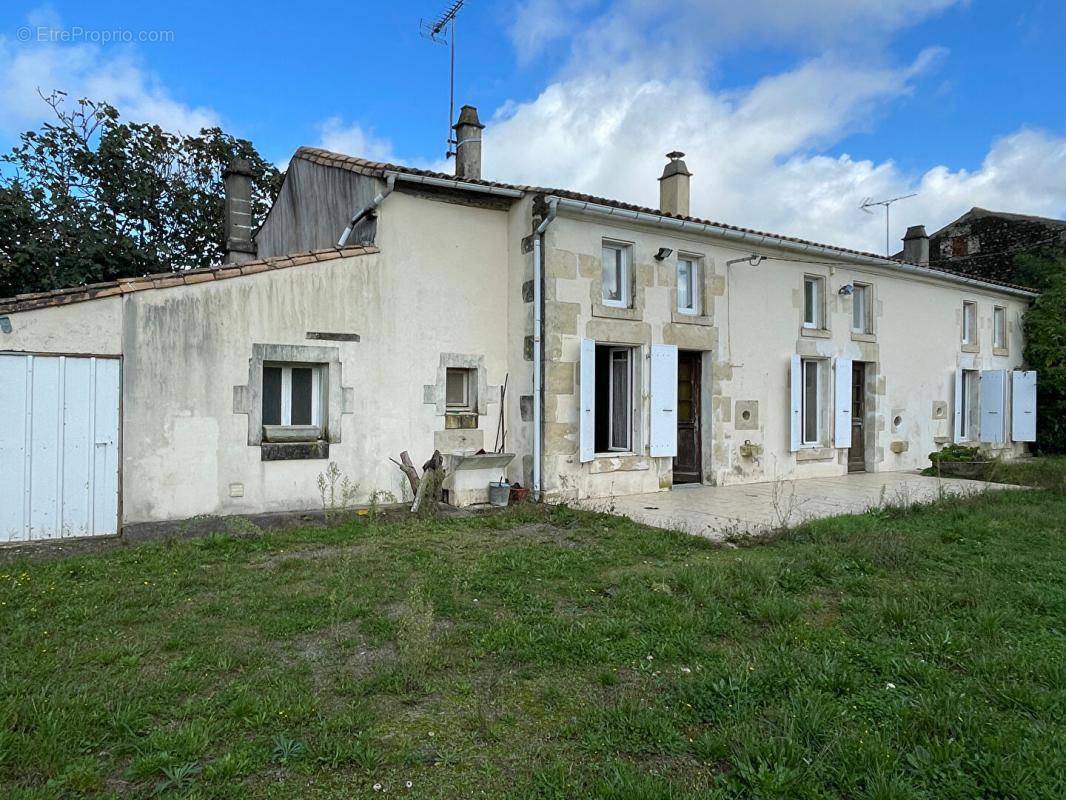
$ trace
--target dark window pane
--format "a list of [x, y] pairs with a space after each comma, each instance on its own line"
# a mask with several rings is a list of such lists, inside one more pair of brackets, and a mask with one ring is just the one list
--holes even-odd
[[281, 425], [281, 377], [282, 371], [280, 367], [265, 366], [263, 369], [262, 416], [263, 425]]
[[448, 368], [446, 372], [446, 405], [465, 407], [468, 403], [468, 385], [469, 377], [466, 369], [452, 368]]
[[819, 408], [818, 403], [818, 364], [814, 361], [805, 361], [804, 366], [804, 442], [813, 443], [818, 441]]
[[629, 432], [628, 428], [629, 406], [629, 362], [628, 353], [615, 351], [612, 355], [612, 381], [611, 414], [612, 423], [611, 436], [611, 445], [612, 449], [624, 450], [629, 448]]
[[291, 425], [312, 425], [312, 368], [293, 368], [291, 384], [292, 393], [291, 420]]

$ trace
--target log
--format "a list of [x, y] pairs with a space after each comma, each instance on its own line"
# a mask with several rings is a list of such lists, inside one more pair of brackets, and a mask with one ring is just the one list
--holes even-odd
[[390, 457], [390, 461], [395, 464], [405, 474], [409, 481], [413, 496], [417, 497], [420, 481], [418, 473], [407, 451], [403, 451], [400, 455], [400, 461], [398, 462]]
[[441, 495], [443, 481], [445, 476], [445, 471], [442, 467], [438, 469], [431, 467], [424, 470], [414, 502], [411, 508], [412, 513], [421, 513], [425, 515], [432, 515], [436, 513]]

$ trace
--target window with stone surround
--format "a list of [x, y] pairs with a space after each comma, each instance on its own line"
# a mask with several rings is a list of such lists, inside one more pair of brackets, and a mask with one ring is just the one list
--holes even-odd
[[700, 263], [698, 258], [682, 254], [677, 259], [677, 309], [679, 313], [696, 316], [700, 314], [701, 303], [700, 292]]
[[476, 369], [451, 367], [446, 369], [446, 408], [448, 413], [476, 413], [477, 373]]
[[627, 308], [631, 307], [632, 287], [632, 245], [605, 240], [602, 244], [602, 301], [605, 306]]
[[868, 284], [854, 283], [852, 295], [852, 331], [856, 333], [867, 334], [872, 332], [871, 298], [872, 290]]
[[999, 350], [1007, 350], [1007, 321], [1006, 308], [1002, 306], [995, 306], [993, 310], [993, 348]]
[[806, 275], [803, 281], [803, 327], [811, 329], [825, 329], [824, 313], [825, 293], [824, 287], [825, 283], [824, 278], [820, 276]]
[[969, 301], [963, 301], [962, 326], [962, 344], [967, 345], [977, 345], [977, 303]]

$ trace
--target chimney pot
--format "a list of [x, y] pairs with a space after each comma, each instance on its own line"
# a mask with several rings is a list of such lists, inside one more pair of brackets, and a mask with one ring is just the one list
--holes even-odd
[[254, 259], [258, 250], [252, 237], [254, 226], [252, 211], [252, 182], [254, 175], [250, 162], [245, 159], [235, 158], [229, 162], [223, 173], [225, 198], [224, 207], [224, 233], [225, 263], [243, 263]]
[[691, 173], [683, 160], [685, 153], [678, 151], [672, 151], [666, 155], [669, 160], [659, 180], [660, 184], [660, 209], [664, 212], [679, 216], [688, 216], [690, 212], [690, 181]]
[[908, 263], [924, 266], [929, 265], [929, 239], [924, 225], [915, 225], [908, 228], [904, 237], [903, 260]]
[[476, 107], [469, 105], [464, 105], [461, 109], [458, 119], [453, 128], [456, 133], [455, 173], [457, 178], [476, 179], [481, 179], [481, 165], [482, 131], [485, 127], [479, 120]]

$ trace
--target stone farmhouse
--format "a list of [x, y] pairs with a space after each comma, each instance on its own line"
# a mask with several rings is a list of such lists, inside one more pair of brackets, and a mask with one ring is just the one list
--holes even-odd
[[247, 166], [236, 162], [227, 173], [227, 264], [0, 300], [0, 541], [113, 534], [128, 526], [194, 517], [321, 508], [316, 479], [331, 461], [358, 487], [357, 502], [382, 489], [399, 495], [403, 477], [389, 459], [408, 449], [418, 463], [437, 449], [447, 458], [449, 498], [458, 505], [485, 501], [488, 481], [507, 475], [550, 503], [673, 489], [679, 483], [726, 484], [922, 468], [929, 452], [949, 442], [973, 442], [1006, 457], [1021, 456], [1035, 436], [1035, 373], [1023, 371], [1021, 318], [1035, 294], [1025, 288], [930, 265], [928, 238], [911, 236], [900, 260], [702, 219], [689, 208], [690, 172], [680, 152], [671, 153], [661, 178], [658, 210], [568, 191], [495, 182], [481, 178], [481, 126], [475, 108], [462, 108], [455, 175], [428, 172], [304, 147], [293, 156], [279, 198], [264, 221], [249, 219]]

